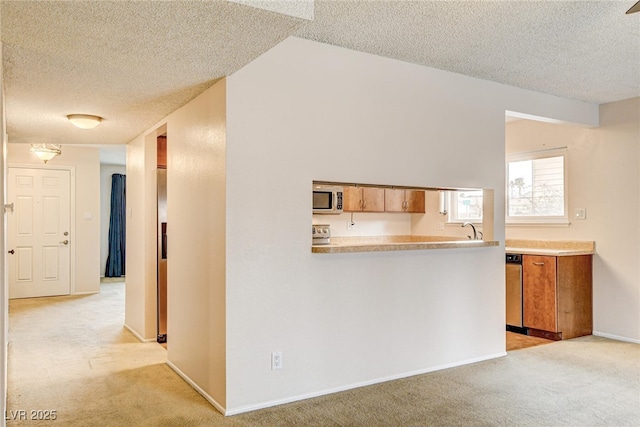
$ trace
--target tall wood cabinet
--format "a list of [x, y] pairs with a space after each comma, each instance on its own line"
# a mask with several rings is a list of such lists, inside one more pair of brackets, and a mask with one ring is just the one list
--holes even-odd
[[167, 165], [167, 136], [157, 136], [157, 167], [166, 169]]
[[592, 255], [557, 256], [523, 255], [522, 261], [523, 287], [523, 324], [530, 330], [528, 334], [556, 340], [567, 339], [592, 334]]

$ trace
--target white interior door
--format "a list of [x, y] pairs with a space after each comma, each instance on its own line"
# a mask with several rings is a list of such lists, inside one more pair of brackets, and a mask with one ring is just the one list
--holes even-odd
[[70, 294], [70, 171], [66, 170], [15, 168], [10, 166], [8, 176], [8, 202], [13, 204], [13, 210], [8, 210], [8, 234], [9, 298], [22, 298]]

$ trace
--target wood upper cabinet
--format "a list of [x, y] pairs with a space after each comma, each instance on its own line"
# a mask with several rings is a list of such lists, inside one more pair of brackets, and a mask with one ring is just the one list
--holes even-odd
[[344, 187], [343, 202], [343, 211], [348, 212], [384, 212], [384, 189], [373, 187]]
[[413, 190], [391, 189], [385, 189], [384, 192], [385, 211], [390, 212], [425, 213], [425, 195], [424, 190]]
[[351, 212], [356, 211], [361, 211], [362, 192], [362, 188], [356, 187], [343, 187], [343, 211], [347, 211]]
[[555, 339], [567, 339], [592, 334], [592, 255], [564, 256], [560, 257], [550, 256], [523, 255], [523, 322], [525, 327], [529, 328], [530, 334]]

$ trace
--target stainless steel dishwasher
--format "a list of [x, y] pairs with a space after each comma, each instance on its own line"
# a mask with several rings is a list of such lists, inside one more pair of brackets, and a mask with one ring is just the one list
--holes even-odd
[[526, 331], [523, 327], [522, 280], [522, 255], [518, 254], [506, 254], [506, 321], [507, 329], [515, 332], [526, 333]]

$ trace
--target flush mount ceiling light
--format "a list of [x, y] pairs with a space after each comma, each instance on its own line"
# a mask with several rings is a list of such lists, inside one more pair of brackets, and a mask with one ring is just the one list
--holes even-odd
[[32, 144], [30, 150], [33, 153], [41, 160], [46, 164], [50, 160], [59, 155], [61, 155], [60, 145], [56, 144], [46, 144]]
[[77, 114], [67, 115], [68, 120], [77, 127], [84, 129], [92, 129], [99, 125], [103, 119], [101, 117], [93, 115]]

